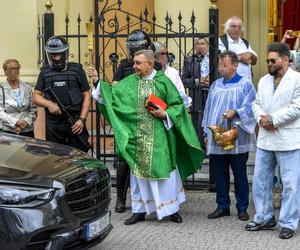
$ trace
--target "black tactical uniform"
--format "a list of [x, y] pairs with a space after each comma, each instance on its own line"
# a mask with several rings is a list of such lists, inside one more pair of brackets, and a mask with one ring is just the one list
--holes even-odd
[[[141, 30], [134, 30], [129, 34], [127, 39], [126, 46], [130, 53], [130, 57], [126, 59], [121, 60], [117, 68], [112, 81], [119, 81], [135, 72], [133, 68], [134, 63], [132, 59], [136, 51], [143, 49], [151, 49], [151, 42], [150, 38], [148, 34]], [[118, 157], [116, 165], [116, 172], [117, 176], [116, 181], [117, 195], [117, 199], [115, 209], [115, 211], [120, 213], [125, 212], [126, 208], [125, 206], [126, 202], [126, 198], [127, 190], [129, 182], [130, 170], [128, 165], [126, 161], [120, 157]], [[161, 71], [162, 67], [159, 63], [155, 62], [154, 68]]]
[[[47, 52], [47, 44], [51, 52], [55, 54], [67, 52], [62, 57], [61, 62], [57, 62], [51, 61], [51, 57], [48, 55], [49, 65], [42, 67], [35, 89], [44, 93], [44, 98], [52, 101], [52, 102], [57, 103], [54, 97], [44, 91], [48, 88], [51, 88], [57, 97], [71, 115], [76, 122], [79, 119], [83, 103], [83, 97], [82, 93], [90, 89], [86, 75], [81, 64], [75, 63], [67, 63], [67, 56], [68, 46], [60, 50], [53, 50], [49, 44], [50, 39], [57, 39], [58, 47], [64, 46], [66, 42], [60, 37], [53, 37], [48, 40], [46, 47]], [[82, 119], [84, 123], [84, 127], [80, 135], [82, 139], [80, 140], [79, 136], [72, 132], [70, 121], [64, 112], [60, 115], [50, 113], [46, 107], [46, 140], [74, 147], [86, 152], [88, 151], [88, 139], [89, 135], [85, 125], [85, 119]], [[67, 50], [61, 51], [67, 48]]]

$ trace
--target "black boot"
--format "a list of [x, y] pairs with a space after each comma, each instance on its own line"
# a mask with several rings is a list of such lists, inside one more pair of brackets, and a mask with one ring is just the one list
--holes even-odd
[[126, 199], [127, 191], [129, 183], [130, 172], [129, 171], [129, 167], [125, 160], [119, 158], [117, 161], [116, 168], [116, 180], [117, 198], [115, 208], [115, 212], [120, 213], [122, 213], [126, 211]]
[[145, 219], [145, 213], [133, 213], [131, 217], [124, 222], [125, 225], [130, 225], [138, 223], [136, 222], [144, 221]]
[[178, 212], [175, 213], [169, 216], [170, 220], [173, 222], [178, 223], [182, 223], [182, 218]]

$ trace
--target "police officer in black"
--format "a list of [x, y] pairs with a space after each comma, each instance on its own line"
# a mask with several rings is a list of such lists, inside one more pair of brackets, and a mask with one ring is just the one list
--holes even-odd
[[[121, 60], [119, 64], [113, 77], [113, 82], [117, 82], [130, 75], [135, 73], [133, 67], [134, 63], [133, 61], [134, 53], [139, 50], [146, 49], [150, 49], [155, 50], [154, 46], [151, 42], [151, 40], [148, 34], [141, 30], [134, 30], [128, 35], [126, 43], [127, 48], [129, 53], [128, 58]], [[115, 207], [115, 212], [122, 213], [126, 211], [126, 199], [127, 191], [129, 184], [130, 170], [128, 165], [126, 161], [122, 158], [118, 156], [116, 164], [116, 181], [117, 195], [117, 199]], [[96, 69], [91, 68], [88, 73], [92, 78], [96, 86], [98, 83], [98, 77]], [[162, 69], [162, 65], [157, 62], [156, 61], [154, 67], [157, 71]]]
[[[87, 152], [89, 148], [88, 139], [89, 135], [86, 126], [86, 118], [88, 114], [91, 96], [89, 84], [85, 73], [81, 64], [68, 62], [69, 48], [69, 44], [63, 37], [57, 36], [52, 36], [47, 42], [45, 46], [46, 53], [49, 64], [41, 68], [37, 83], [33, 95], [33, 103], [41, 107], [44, 107], [46, 112], [46, 140], [74, 147], [83, 151]], [[61, 103], [74, 120], [73, 124], [70, 124], [70, 119], [59, 105], [56, 97]], [[51, 92], [45, 91], [51, 87]]]

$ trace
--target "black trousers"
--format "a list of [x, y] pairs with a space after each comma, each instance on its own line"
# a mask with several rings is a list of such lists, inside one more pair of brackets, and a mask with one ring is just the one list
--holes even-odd
[[74, 134], [72, 131], [71, 126], [67, 123], [63, 123], [55, 122], [47, 120], [46, 123], [46, 140], [57, 143], [73, 147], [83, 151], [86, 152], [89, 150], [88, 146], [87, 148], [89, 135], [87, 130], [85, 126], [84, 126], [83, 130], [80, 135], [86, 143], [85, 144], [79, 139], [78, 135]]

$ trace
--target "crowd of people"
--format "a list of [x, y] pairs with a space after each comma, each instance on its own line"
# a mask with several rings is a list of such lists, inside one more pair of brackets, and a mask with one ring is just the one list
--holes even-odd
[[[97, 70], [91, 66], [85, 73], [81, 64], [68, 61], [69, 45], [64, 38], [55, 36], [47, 41], [45, 48], [49, 65], [43, 66], [33, 92], [30, 85], [19, 79], [20, 63], [15, 59], [8, 59], [3, 64], [3, 69], [7, 78], [0, 88], [0, 128], [3, 132], [34, 137], [33, 127], [36, 116], [37, 105], [46, 109], [46, 140], [74, 147], [86, 152], [90, 149], [86, 121], [92, 97], [98, 103], [100, 111], [113, 128], [118, 158], [116, 162], [116, 177], [117, 199], [114, 211], [121, 213], [126, 211], [126, 196], [129, 183], [130, 187], [132, 216], [125, 221], [126, 226], [145, 220], [145, 215], [155, 212], [159, 220], [165, 217], [176, 223], [181, 223], [180, 206], [186, 199], [181, 181], [194, 173], [201, 167], [205, 154], [209, 156], [216, 184], [216, 209], [208, 215], [208, 220], [230, 215], [230, 167], [233, 171], [237, 213], [240, 220], [249, 221], [248, 207], [249, 203], [249, 186], [247, 176], [247, 163], [249, 152], [256, 152], [253, 186], [253, 198], [256, 212], [253, 219], [244, 227], [248, 232], [274, 228], [277, 224], [272, 205], [272, 192], [275, 169], [279, 166], [282, 185], [282, 199], [278, 222], [281, 227], [279, 237], [283, 239], [291, 238], [297, 228], [300, 217], [300, 173], [298, 168], [300, 160], [300, 137], [296, 135], [300, 129], [300, 86], [299, 37], [292, 52], [284, 41], [291, 38], [291, 30], [286, 31], [281, 43], [277, 42], [268, 45], [266, 58], [268, 73], [260, 78], [257, 88], [253, 82], [252, 65], [257, 64], [257, 55], [247, 40], [242, 37], [243, 23], [239, 17], [233, 16], [224, 24], [224, 35], [219, 38], [219, 78], [210, 85], [203, 115], [192, 121], [188, 111], [199, 110], [198, 106], [202, 99], [202, 91], [195, 91], [190, 97], [184, 87], [192, 85], [196, 86], [209, 84], [209, 42], [207, 37], [196, 38], [194, 46], [195, 50], [193, 54], [185, 58], [181, 74], [168, 64], [168, 48], [160, 42], [152, 42], [148, 34], [141, 30], [136, 30], [130, 33], [127, 40], [128, 57], [120, 61], [111, 84], [99, 79]], [[195, 127], [202, 127], [206, 145], [205, 153], [201, 147]], [[93, 80], [93, 87], [89, 83], [87, 76]]]

